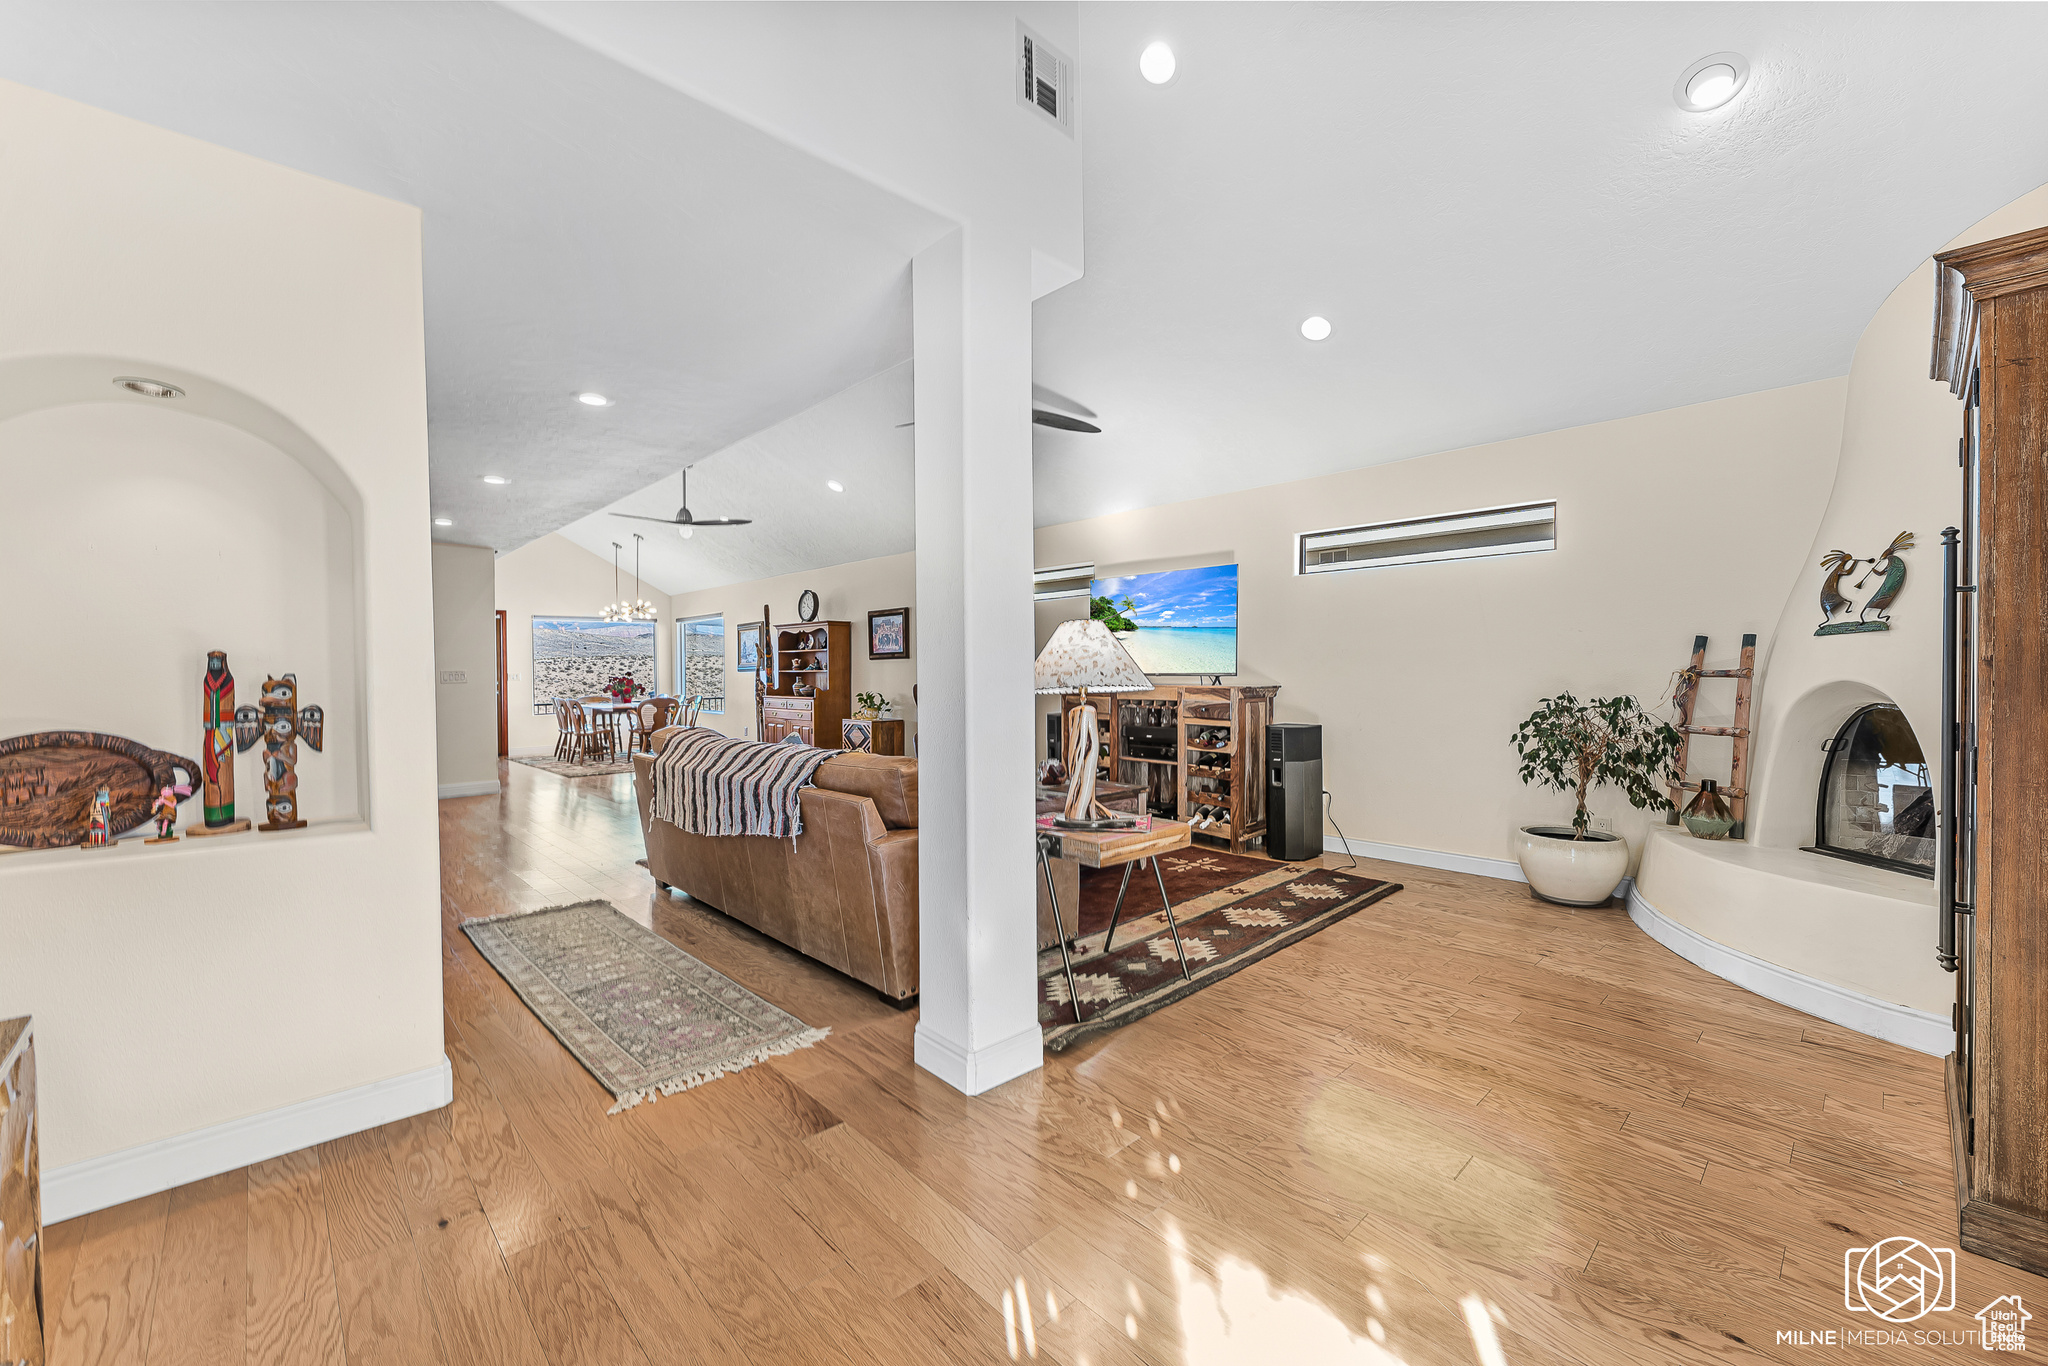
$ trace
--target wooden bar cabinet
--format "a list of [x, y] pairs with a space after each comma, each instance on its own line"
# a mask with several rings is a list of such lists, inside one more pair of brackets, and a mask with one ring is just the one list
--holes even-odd
[[2048, 228], [1938, 254], [1932, 373], [1963, 400], [1963, 432], [1957, 450], [1964, 492], [1960, 527], [1945, 532], [1944, 699], [1949, 707], [1941, 747], [1942, 822], [1937, 875], [1939, 962], [1958, 975], [1955, 1049], [1946, 1063], [1961, 1242], [1970, 1251], [2048, 1275]]

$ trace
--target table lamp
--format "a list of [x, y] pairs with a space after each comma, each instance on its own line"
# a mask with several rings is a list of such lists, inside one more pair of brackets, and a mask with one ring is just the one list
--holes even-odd
[[1104, 624], [1093, 619], [1061, 622], [1035, 663], [1035, 691], [1039, 694], [1079, 694], [1078, 705], [1066, 713], [1065, 760], [1070, 777], [1063, 813], [1053, 822], [1059, 828], [1097, 830], [1129, 827], [1133, 822], [1100, 806], [1095, 797], [1096, 768], [1099, 749], [1098, 714], [1089, 697], [1090, 691], [1109, 693], [1151, 690], [1152, 682]]

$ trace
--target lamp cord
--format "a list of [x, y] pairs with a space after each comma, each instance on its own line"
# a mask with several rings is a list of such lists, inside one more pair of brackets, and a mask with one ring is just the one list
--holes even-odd
[[1323, 792], [1326, 809], [1326, 818], [1331, 826], [1336, 829], [1343, 844], [1350, 861], [1345, 867], [1349, 868], [1356, 868], [1358, 861], [1354, 853], [1350, 850], [1348, 840], [1334, 819], [1332, 794], [1326, 788]]

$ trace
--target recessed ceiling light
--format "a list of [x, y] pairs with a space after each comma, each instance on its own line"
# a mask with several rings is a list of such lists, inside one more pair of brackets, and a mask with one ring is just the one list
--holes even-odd
[[433, 525], [439, 527], [449, 527], [454, 524], [451, 518], [437, 517], [433, 519]]
[[1703, 57], [1684, 70], [1674, 88], [1674, 100], [1687, 112], [1707, 112], [1727, 104], [1745, 87], [1749, 72], [1748, 62], [1740, 55], [1729, 51]]
[[1311, 341], [1320, 341], [1328, 338], [1332, 331], [1332, 325], [1327, 319], [1320, 316], [1312, 316], [1302, 323], [1300, 329], [1302, 336]]
[[183, 397], [186, 392], [181, 388], [171, 384], [140, 377], [116, 377], [112, 382], [116, 385], [135, 393], [153, 398], [172, 399]]
[[1142, 76], [1149, 82], [1156, 85], [1168, 83], [1175, 74], [1177, 65], [1175, 56], [1170, 47], [1163, 41], [1155, 41], [1144, 48], [1139, 60], [1139, 66]]
[[494, 485], [504, 485], [509, 482], [506, 477], [500, 475], [490, 474], [482, 476], [482, 482]]
[[598, 407], [611, 406], [611, 401], [605, 395], [593, 392], [582, 392], [576, 396], [579, 402], [591, 406]]
[[839, 481], [834, 479], [826, 481], [827, 487], [832, 491], [836, 493], [844, 493], [844, 485]]

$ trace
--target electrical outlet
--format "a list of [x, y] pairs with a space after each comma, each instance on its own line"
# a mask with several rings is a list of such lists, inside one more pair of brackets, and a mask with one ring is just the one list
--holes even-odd
[[1595, 816], [1592, 820], [1592, 827], [1597, 830], [1605, 832], [1612, 832], [1614, 827], [1612, 818]]

